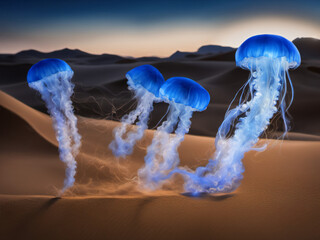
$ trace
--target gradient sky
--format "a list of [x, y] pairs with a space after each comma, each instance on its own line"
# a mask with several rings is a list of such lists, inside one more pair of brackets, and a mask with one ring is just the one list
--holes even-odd
[[201, 0], [158, 1], [146, 0], [131, 1], [127, 0], [91, 1], [80, 0], [76, 1], [56, 1], [36, 0], [20, 1], [0, 1], [0, 53], [13, 53], [27, 49], [35, 49], [43, 51], [50, 51], [67, 47], [80, 49], [92, 53], [112, 53], [127, 56], [168, 56], [177, 50], [184, 51], [196, 51], [201, 45], [214, 44], [237, 47], [248, 37], [256, 34], [267, 33], [279, 34], [291, 40], [297, 37], [309, 37], [320, 38], [320, 0], [268, 0], [262, 1], [242, 0], [223, 0], [219, 1]]

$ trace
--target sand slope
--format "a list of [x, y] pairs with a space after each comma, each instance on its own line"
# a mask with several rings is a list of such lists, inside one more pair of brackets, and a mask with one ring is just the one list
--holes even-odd
[[[261, 153], [249, 152], [244, 161], [246, 170], [242, 184], [234, 194], [220, 196], [206, 196], [195, 198], [181, 194], [181, 179], [177, 178], [176, 183], [167, 185], [165, 190], [147, 194], [138, 190], [135, 182], [136, 170], [142, 165], [146, 147], [150, 141], [153, 131], [148, 131], [146, 136], [139, 144], [132, 156], [124, 160], [118, 160], [113, 157], [107, 147], [112, 138], [112, 129], [119, 123], [103, 120], [95, 120], [84, 118], [79, 118], [79, 128], [84, 140], [78, 162], [77, 185], [61, 199], [54, 198], [57, 189], [62, 186], [64, 175], [64, 165], [59, 161], [54, 134], [49, 117], [27, 106], [4, 93], [0, 92], [1, 115], [0, 134], [0, 239], [316, 239], [320, 238], [320, 158], [320, 141], [270, 141], [269, 149]], [[215, 139], [188, 135], [179, 149], [183, 165], [194, 168], [205, 163], [214, 150], [212, 146]]]

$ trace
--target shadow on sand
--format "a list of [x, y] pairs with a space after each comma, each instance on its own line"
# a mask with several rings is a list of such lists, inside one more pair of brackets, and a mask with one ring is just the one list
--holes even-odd
[[186, 197], [194, 198], [199, 199], [204, 199], [214, 201], [222, 201], [235, 196], [237, 195], [233, 193], [218, 194], [214, 194], [202, 193], [195, 194], [188, 192], [180, 194]]
[[48, 209], [60, 199], [62, 198], [60, 197], [55, 197], [48, 200], [38, 208], [34, 209], [30, 213], [25, 215], [21, 220], [21, 221], [17, 223], [16, 227], [14, 228], [13, 239], [23, 239], [27, 236], [25, 234], [27, 233], [29, 229], [37, 219], [43, 215]]

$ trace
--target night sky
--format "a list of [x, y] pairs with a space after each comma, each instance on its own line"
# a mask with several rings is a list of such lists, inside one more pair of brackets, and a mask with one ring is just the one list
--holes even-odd
[[293, 0], [289, 1], [271, 0], [267, 1], [235, 0], [210, 1], [206, 0], [191, 1], [187, 0], [181, 1], [130, 1], [126, 0], [110, 1], [86, 1], [82, 0], [74, 1], [39, 1], [35, 0], [23, 1], [0, 1], [0, 53], [13, 53], [21, 50], [34, 48], [43, 51], [49, 51], [66, 47], [75, 48], [94, 53], [113, 53], [122, 55], [141, 56], [151, 55], [166, 56], [177, 50], [194, 51], [202, 45], [209, 44], [227, 45], [236, 47], [249, 36], [262, 33], [273, 33], [282, 35], [291, 40], [297, 37], [311, 37], [320, 38], [320, 0]]

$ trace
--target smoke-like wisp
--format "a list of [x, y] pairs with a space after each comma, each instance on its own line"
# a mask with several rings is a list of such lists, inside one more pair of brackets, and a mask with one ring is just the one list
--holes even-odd
[[78, 132], [77, 127], [77, 119], [74, 114], [71, 100], [70, 98], [73, 93], [74, 86], [70, 80], [72, 78], [73, 72], [68, 71], [62, 72], [47, 77], [41, 81], [29, 82], [30, 87], [40, 92], [42, 98], [45, 102], [53, 121], [53, 126], [56, 133], [56, 137], [59, 144], [60, 160], [65, 163], [67, 167], [66, 170], [66, 177], [64, 181], [64, 186], [61, 192], [62, 193], [74, 184], [77, 164], [75, 158], [79, 151], [81, 144], [81, 137]]

